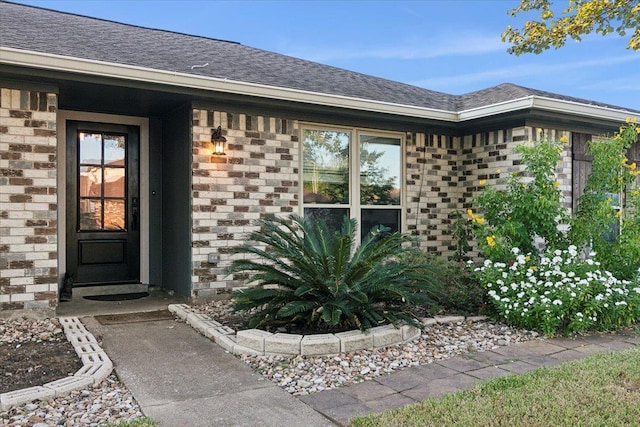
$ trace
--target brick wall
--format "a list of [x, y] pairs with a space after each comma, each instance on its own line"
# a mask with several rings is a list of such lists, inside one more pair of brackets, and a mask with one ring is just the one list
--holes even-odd
[[418, 238], [419, 246], [424, 250], [431, 253], [447, 253], [451, 244], [450, 233], [451, 222], [450, 215], [452, 211], [458, 209], [460, 188], [458, 180], [458, 151], [455, 147], [458, 142], [457, 138], [449, 137], [440, 135], [408, 134], [406, 139], [407, 143], [406, 167], [407, 171], [406, 184], [406, 215], [407, 231]]
[[0, 288], [0, 311], [30, 309], [54, 310], [57, 305], [57, 234], [56, 165], [56, 123], [57, 95], [53, 93], [39, 92], [2, 88], [0, 92]]
[[[248, 233], [255, 229], [255, 221], [269, 214], [287, 215], [299, 212], [299, 130], [297, 121], [278, 118], [199, 109], [193, 109], [193, 169], [192, 192], [193, 209], [192, 248], [192, 296], [198, 298], [225, 292], [232, 288], [246, 285], [242, 277], [227, 277], [223, 271], [233, 258], [230, 252], [233, 247], [244, 243]], [[226, 141], [226, 156], [213, 156], [208, 145], [212, 131], [221, 125]], [[210, 253], [220, 254], [219, 264], [209, 264], [207, 258]]]
[[[299, 213], [299, 127], [296, 121], [267, 117], [194, 109], [193, 114], [193, 163], [192, 296], [196, 298], [227, 292], [232, 288], [246, 285], [243, 277], [227, 277], [223, 270], [232, 261], [231, 249], [240, 244], [253, 229], [255, 221], [267, 214], [282, 214]], [[455, 251], [455, 243], [451, 236], [452, 212], [471, 208], [473, 199], [481, 189], [480, 180], [501, 187], [508, 174], [520, 172], [524, 169], [519, 155], [512, 153], [516, 144], [539, 139], [543, 135], [556, 139], [571, 133], [552, 129], [544, 129], [542, 134], [530, 126], [465, 136], [461, 138], [441, 135], [406, 133], [406, 230], [418, 238], [418, 245], [427, 252], [449, 256]], [[571, 146], [569, 142], [562, 155], [565, 160], [559, 167], [558, 178], [570, 209], [571, 203]], [[212, 156], [208, 144], [213, 130], [220, 125], [227, 140], [227, 156]], [[219, 264], [209, 264], [207, 258], [210, 253], [220, 254]]]
[[491, 185], [499, 189], [504, 189], [506, 181], [511, 174], [524, 171], [524, 166], [521, 161], [521, 156], [513, 152], [516, 145], [523, 143], [534, 143], [544, 137], [558, 141], [562, 136], [566, 136], [568, 140], [561, 155], [562, 160], [558, 167], [557, 175], [564, 198], [567, 209], [571, 211], [572, 201], [572, 162], [571, 133], [567, 131], [552, 129], [543, 129], [526, 126], [512, 129], [505, 129], [473, 135], [468, 135], [462, 138], [460, 151], [458, 180], [460, 184], [460, 201], [459, 208], [463, 211], [474, 207], [472, 202], [481, 190], [480, 180], [486, 180], [486, 185]]

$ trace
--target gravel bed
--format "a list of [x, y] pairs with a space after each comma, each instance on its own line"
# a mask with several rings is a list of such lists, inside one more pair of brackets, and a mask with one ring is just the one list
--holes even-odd
[[[54, 426], [95, 426], [124, 421], [130, 421], [144, 416], [132, 395], [113, 373], [96, 386], [91, 388], [72, 392], [69, 395], [25, 404], [0, 413], [0, 426], [14, 427], [31, 426], [37, 427]], [[57, 319], [14, 319], [10, 320], [0, 320], [0, 342], [18, 345], [29, 342], [58, 341], [66, 338]]]
[[[412, 341], [374, 350], [363, 350], [329, 357], [307, 356], [266, 356], [242, 355], [241, 359], [264, 377], [276, 383], [292, 395], [302, 395], [360, 382], [389, 374], [411, 366], [423, 365], [473, 351], [484, 351], [503, 346], [519, 343], [539, 338], [536, 332], [515, 329], [493, 321], [488, 320], [475, 322], [467, 321], [445, 324], [435, 324], [426, 327], [419, 338]], [[214, 301], [204, 304], [191, 306], [199, 312], [208, 314], [217, 321], [232, 327], [239, 325], [241, 316], [231, 314], [231, 303], [227, 301]]]

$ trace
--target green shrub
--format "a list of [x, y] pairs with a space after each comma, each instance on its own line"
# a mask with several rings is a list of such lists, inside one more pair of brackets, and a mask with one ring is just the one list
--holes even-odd
[[589, 144], [589, 153], [593, 156], [592, 171], [588, 177], [584, 193], [579, 200], [577, 214], [571, 226], [570, 238], [579, 247], [591, 247], [596, 253], [596, 258], [604, 268], [610, 271], [619, 278], [631, 279], [638, 275], [640, 267], [640, 186], [638, 182], [639, 170], [635, 162], [631, 162], [625, 157], [628, 150], [638, 139], [640, 128], [636, 128], [635, 120], [628, 120], [627, 124], [622, 126], [617, 136], [605, 141], [594, 141]]
[[514, 151], [522, 155], [522, 161], [525, 166], [527, 179], [515, 173], [509, 177], [506, 190], [499, 190], [489, 186], [482, 191], [475, 201], [481, 215], [476, 214], [471, 209], [467, 212], [474, 227], [474, 234], [485, 258], [505, 262], [510, 259], [510, 248], [517, 247], [528, 253], [538, 254], [537, 239], [542, 239], [548, 248], [562, 248], [567, 246], [566, 237], [560, 229], [558, 225], [568, 223], [568, 215], [563, 203], [562, 196], [556, 176], [556, 171], [565, 138], [558, 142], [544, 138], [533, 145], [517, 145]]
[[234, 306], [236, 310], [253, 310], [248, 327], [268, 327], [293, 323], [319, 331], [359, 328], [363, 330], [385, 323], [416, 322], [415, 315], [408, 309], [411, 304], [432, 305], [432, 295], [438, 290], [433, 275], [429, 273], [430, 267], [404, 263], [399, 260], [404, 254], [417, 250], [409, 245], [412, 240], [409, 236], [397, 233], [388, 233], [384, 227], [375, 228], [357, 247], [356, 221], [346, 217], [340, 230], [332, 233], [322, 221], [312, 221], [293, 215], [288, 218], [272, 217], [259, 221], [260, 228], [249, 235], [249, 243], [236, 248], [235, 253], [247, 255], [244, 259], [234, 260], [228, 269], [229, 273], [243, 272], [253, 274], [249, 281], [257, 286], [233, 292]]
[[602, 330], [616, 329], [640, 320], [640, 282], [634, 281], [618, 280], [609, 272], [601, 270], [599, 263], [590, 259], [584, 260], [580, 259], [575, 246], [571, 246], [566, 250], [557, 250], [540, 258], [537, 262], [529, 255], [523, 255], [516, 247], [512, 251], [514, 260], [508, 263], [487, 261], [482, 265], [474, 270], [479, 280], [489, 294], [489, 298], [499, 316], [514, 326], [541, 331], [546, 335], [575, 332], [589, 329]]
[[439, 291], [432, 296], [439, 306], [432, 307], [433, 311], [425, 314], [431, 315], [440, 313], [455, 314], [470, 316], [486, 313], [487, 305], [486, 291], [480, 285], [475, 276], [471, 274], [466, 263], [447, 259], [441, 256], [433, 255], [419, 251], [402, 258], [403, 262], [412, 263], [416, 265], [428, 265], [436, 281], [440, 284]]

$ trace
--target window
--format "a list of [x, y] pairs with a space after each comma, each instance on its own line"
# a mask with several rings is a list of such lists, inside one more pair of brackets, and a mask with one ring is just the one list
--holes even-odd
[[126, 169], [125, 165], [126, 151], [126, 136], [103, 133], [95, 133], [79, 132], [78, 141], [79, 147], [78, 196], [79, 222], [78, 231], [109, 231], [125, 229], [126, 195], [125, 183], [126, 179]]
[[374, 227], [381, 225], [389, 227], [391, 232], [401, 231], [403, 202], [402, 191], [402, 137], [355, 130], [340, 130], [307, 128], [303, 130], [303, 205], [305, 217], [324, 220], [331, 229], [337, 229], [345, 216], [357, 219], [362, 238]]

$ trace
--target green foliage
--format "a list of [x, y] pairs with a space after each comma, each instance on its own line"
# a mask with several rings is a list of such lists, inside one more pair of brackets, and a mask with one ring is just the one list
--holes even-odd
[[449, 216], [452, 220], [451, 229], [451, 234], [456, 246], [453, 258], [454, 261], [468, 261], [468, 253], [471, 249], [470, 239], [472, 238], [472, 229], [470, 224], [461, 211], [455, 211]]
[[536, 238], [542, 239], [548, 248], [567, 247], [566, 238], [559, 228], [559, 224], [568, 223], [568, 216], [562, 202], [562, 196], [555, 173], [562, 149], [562, 142], [556, 142], [545, 138], [532, 146], [518, 145], [515, 149], [515, 153], [520, 153], [527, 172], [527, 178], [514, 174], [509, 177], [506, 190], [500, 190], [490, 187], [485, 188], [477, 198], [475, 203], [484, 217], [478, 216], [469, 209], [468, 213], [474, 225], [474, 233], [485, 257], [494, 261], [507, 261], [512, 258], [510, 248], [517, 247], [526, 252], [537, 254]]
[[533, 53], [538, 54], [552, 47], [556, 49], [563, 46], [569, 37], [579, 42], [582, 36], [593, 33], [604, 35], [614, 32], [621, 36], [632, 33], [626, 48], [638, 51], [640, 47], [640, 2], [636, 0], [569, 0], [569, 5], [556, 16], [558, 9], [553, 7], [554, 2], [550, 0], [520, 0], [519, 6], [509, 11], [510, 16], [514, 17], [521, 14], [539, 11], [539, 20], [527, 20], [524, 24], [522, 29], [515, 29], [510, 26], [502, 33], [502, 40], [513, 44], [507, 51], [512, 54]]
[[312, 221], [293, 215], [288, 218], [270, 217], [259, 221], [260, 228], [250, 234], [248, 243], [237, 248], [234, 252], [248, 256], [234, 261], [228, 269], [229, 273], [246, 272], [254, 274], [250, 279], [256, 286], [236, 291], [232, 294], [235, 310], [254, 310], [248, 327], [267, 327], [292, 323], [316, 330], [333, 330], [358, 327], [363, 330], [386, 323], [397, 324], [401, 322], [416, 323], [415, 315], [408, 309], [409, 304], [433, 304], [432, 297], [437, 288], [429, 266], [418, 266], [400, 261], [401, 257], [417, 249], [410, 247], [411, 237], [397, 233], [386, 233], [384, 227], [375, 228], [357, 248], [356, 221], [346, 217], [340, 230], [331, 233], [323, 221]]
[[640, 267], [640, 187], [637, 180], [639, 174], [636, 163], [629, 163], [626, 157], [627, 150], [638, 140], [640, 128], [636, 128], [634, 121], [630, 119], [627, 124], [621, 127], [620, 132], [610, 140], [589, 143], [589, 153], [593, 156], [592, 171], [588, 177], [584, 193], [579, 200], [576, 217], [572, 224], [570, 235], [572, 242], [580, 247], [589, 246], [595, 251], [597, 260], [617, 277], [630, 279], [637, 275]]
[[[417, 251], [402, 258], [404, 262], [411, 263], [418, 266], [425, 265], [430, 267], [429, 271], [425, 271], [425, 274], [432, 274], [441, 287], [438, 293], [434, 293], [433, 297], [437, 304], [440, 312], [470, 316], [485, 314], [487, 306], [486, 292], [480, 285], [475, 276], [470, 273], [466, 263], [458, 261], [448, 260], [442, 256], [432, 255], [421, 251]], [[428, 314], [438, 314], [435, 311]]]
[[640, 281], [617, 280], [611, 273], [602, 270], [598, 262], [579, 259], [576, 247], [572, 245], [566, 250], [557, 250], [542, 257], [537, 261], [529, 255], [523, 255], [516, 247], [512, 251], [514, 260], [509, 263], [495, 262], [486, 260], [482, 266], [475, 269], [475, 274], [482, 285], [488, 292], [490, 300], [499, 316], [514, 326], [542, 331], [545, 335], [552, 336], [557, 333], [572, 333], [590, 329], [605, 330], [616, 329], [640, 321]]

